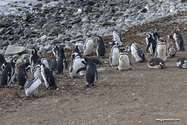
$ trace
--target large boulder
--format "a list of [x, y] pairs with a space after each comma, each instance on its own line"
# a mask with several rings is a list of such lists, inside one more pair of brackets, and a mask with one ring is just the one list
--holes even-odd
[[5, 55], [11, 55], [23, 53], [26, 49], [25, 47], [21, 46], [9, 45], [5, 53]]

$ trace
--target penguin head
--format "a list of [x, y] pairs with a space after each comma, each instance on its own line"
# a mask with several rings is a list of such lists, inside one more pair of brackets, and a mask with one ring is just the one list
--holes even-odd
[[147, 39], [151, 38], [151, 34], [149, 33], [147, 33], [146, 36]]
[[40, 65], [41, 72], [44, 72], [45, 65], [43, 64]]
[[131, 47], [132, 43], [128, 43], [126, 46], [126, 50], [129, 52], [131, 52]]
[[87, 38], [91, 37], [91, 33], [89, 32], [86, 33]]
[[180, 32], [180, 30], [177, 26], [177, 28], [175, 28], [173, 32], [177, 34], [181, 33]]
[[160, 37], [159, 40], [159, 42], [165, 42], [165, 39], [162, 37]]
[[102, 40], [102, 37], [100, 36], [98, 36], [96, 37], [97, 41]]
[[30, 55], [33, 55], [37, 53], [36, 49], [31, 49], [30, 53], [32, 54]]

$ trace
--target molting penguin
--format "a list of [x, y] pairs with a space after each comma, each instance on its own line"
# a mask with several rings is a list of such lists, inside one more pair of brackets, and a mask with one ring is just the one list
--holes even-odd
[[82, 53], [83, 51], [84, 41], [82, 40], [77, 41], [75, 42], [75, 46], [78, 46], [79, 51]]
[[7, 87], [8, 85], [8, 88], [13, 81], [14, 83], [14, 78], [17, 66], [17, 58], [13, 58], [15, 59], [12, 59], [10, 63], [4, 63], [2, 66], [4, 70], [3, 70], [0, 81], [0, 88]]
[[69, 73], [71, 78], [76, 78], [78, 76], [77, 71], [79, 69], [82, 67], [83, 67], [82, 58], [78, 55], [80, 54], [72, 53], [72, 61], [69, 68]]
[[184, 51], [185, 50], [184, 47], [183, 37], [182, 36], [179, 28], [176, 28], [174, 31], [174, 39], [175, 39], [178, 50], [179, 51], [180, 50]]
[[88, 58], [84, 57], [82, 60], [82, 63], [86, 66], [84, 67], [83, 67], [79, 69], [78, 69], [77, 73], [78, 73], [83, 70], [86, 70], [85, 81], [86, 79], [86, 85], [87, 87], [95, 85], [94, 84], [95, 80], [98, 80], [98, 75], [97, 71], [96, 66], [93, 61], [92, 61]]
[[123, 52], [119, 54], [119, 63], [118, 68], [120, 71], [127, 70], [131, 69], [131, 62], [129, 56], [130, 55], [126, 52]]
[[56, 86], [55, 79], [53, 75], [52, 71], [48, 70], [50, 69], [44, 66], [46, 65], [42, 64], [41, 65], [41, 74], [43, 79], [45, 83], [46, 88], [48, 89], [52, 88], [58, 90], [58, 87]]
[[123, 42], [121, 34], [115, 29], [113, 29], [113, 40], [118, 43], [119, 47], [120, 45], [121, 47]]
[[154, 55], [156, 47], [157, 41], [156, 43], [156, 39], [155, 41], [150, 33], [147, 33], [146, 36], [146, 44], [147, 42], [146, 52], [148, 52], [148, 48], [151, 55]]
[[160, 36], [159, 41], [157, 44], [156, 48], [155, 57], [161, 58], [164, 62], [165, 61], [167, 60], [167, 56], [165, 55], [167, 55], [166, 52], [167, 54], [166, 45], [164, 41], [166, 41], [161, 37]]
[[30, 64], [28, 60], [27, 62], [23, 64], [18, 67], [17, 79], [19, 86], [20, 89], [24, 89], [24, 86], [27, 80], [28, 74], [27, 76], [27, 72], [30, 68]]
[[97, 46], [96, 51], [97, 57], [99, 57], [103, 59], [105, 55], [105, 45], [102, 39], [102, 37], [98, 36], [97, 39]]
[[152, 36], [152, 37], [156, 42], [157, 43], [159, 41], [160, 35], [158, 34], [156, 29], [152, 29], [151, 28], [150, 33]]
[[53, 53], [56, 58], [57, 61], [60, 55], [60, 49], [57, 45], [53, 45], [52, 50]]
[[40, 58], [37, 53], [36, 49], [31, 49], [31, 55], [29, 61], [30, 61], [31, 69], [32, 71], [32, 67], [33, 68], [35, 64], [38, 60]]
[[109, 57], [109, 61], [111, 66], [117, 66], [119, 62], [119, 52], [118, 43], [114, 42], [113, 43], [113, 48], [112, 46], [111, 51]]
[[186, 69], [187, 67], [187, 58], [183, 57], [179, 57], [177, 60], [177, 63], [176, 63], [179, 68]]
[[175, 40], [172, 35], [168, 35], [167, 44], [167, 51], [168, 57], [174, 57], [177, 51], [177, 49], [176, 45]]
[[137, 43], [131, 43], [133, 44], [128, 44], [127, 49], [127, 51], [131, 52], [132, 56], [135, 58], [136, 62], [142, 62], [146, 61], [144, 54], [144, 52], [140, 45]]
[[159, 69], [164, 68], [165, 68], [165, 66], [164, 62], [161, 58], [153, 57], [155, 58], [151, 58], [148, 63], [149, 64], [147, 64], [149, 68], [161, 68]]
[[91, 38], [91, 34], [89, 33], [87, 33], [87, 38], [84, 44], [83, 51], [84, 49], [83, 54], [83, 55], [88, 56], [92, 54], [94, 45], [93, 39]]
[[65, 54], [64, 49], [62, 46], [60, 49], [60, 53], [57, 64], [57, 70], [56, 74], [58, 74], [63, 73], [66, 68], [67, 70], [67, 63]]

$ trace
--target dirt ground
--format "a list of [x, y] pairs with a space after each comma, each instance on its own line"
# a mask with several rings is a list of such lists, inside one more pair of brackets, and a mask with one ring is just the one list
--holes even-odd
[[[187, 122], [187, 91], [186, 69], [181, 69], [176, 66], [176, 61], [178, 57], [187, 56], [187, 26], [185, 22], [177, 23], [174, 20], [187, 15], [183, 13], [176, 16], [172, 16], [142, 25], [129, 28], [128, 31], [121, 32], [124, 40], [124, 47], [127, 43], [138, 42], [145, 50], [146, 46], [145, 37], [143, 34], [153, 28], [157, 29], [159, 34], [166, 39], [167, 35], [173, 32], [174, 27], [180, 27], [184, 39], [186, 51], [178, 51], [175, 57], [166, 59], [166, 69], [148, 69], [147, 62], [141, 63], [136, 63], [132, 60], [132, 70], [119, 72], [120, 71], [108, 66], [108, 59], [111, 46], [107, 45], [107, 52], [105, 58], [100, 60], [104, 63], [103, 64], [100, 68], [104, 69], [104, 71], [98, 73], [99, 77], [94, 86], [89, 88], [85, 88], [85, 83], [84, 76], [74, 80], [69, 77], [68, 71], [67, 69], [63, 75], [55, 75], [57, 85], [60, 90], [45, 90], [44, 82], [39, 86], [38, 98], [30, 99], [26, 98], [24, 91], [19, 89], [17, 83], [11, 84], [9, 88], [0, 88], [0, 125], [6, 125], [17, 124], [21, 125], [30, 124], [36, 125], [40, 124], [47, 125], [69, 125], [74, 124], [79, 125], [119, 125], [128, 124], [132, 125], [136, 124], [143, 125], [153, 125], [159, 124], [164, 125], [168, 124], [173, 125], [185, 125]], [[67, 59], [70, 64], [70, 51], [66, 50]], [[111, 36], [109, 36], [104, 38], [105, 41], [113, 40]], [[148, 61], [151, 57], [149, 53], [145, 53], [146, 58]], [[52, 56], [48, 54], [48, 59], [52, 59]]]

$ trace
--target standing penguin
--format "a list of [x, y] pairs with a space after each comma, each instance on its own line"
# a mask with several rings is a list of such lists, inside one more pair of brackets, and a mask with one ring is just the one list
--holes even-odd
[[146, 36], [146, 44], [147, 42], [146, 52], [148, 52], [148, 48], [150, 53], [152, 56], [153, 56], [155, 52], [157, 41], [156, 43], [156, 39], [155, 41], [150, 33], [147, 33]]
[[175, 39], [178, 51], [182, 50], [183, 52], [185, 50], [184, 47], [183, 37], [182, 36], [179, 28], [176, 28], [174, 31], [174, 39]]
[[126, 52], [123, 52], [119, 54], [119, 63], [118, 68], [120, 71], [127, 70], [131, 69], [131, 62], [129, 56], [130, 55]]
[[35, 97], [38, 93], [38, 88], [41, 83], [41, 68], [39, 63], [36, 63], [34, 67], [32, 72], [31, 77], [29, 80], [27, 80], [24, 86], [24, 88], [26, 96], [31, 96]]
[[82, 40], [78, 40], [80, 41], [76, 41], [75, 43], [76, 47], [77, 45], [79, 50], [82, 54], [83, 51], [84, 41]]
[[114, 42], [113, 43], [113, 48], [112, 46], [111, 51], [109, 57], [109, 61], [111, 66], [117, 66], [119, 62], [119, 52], [118, 43]]
[[102, 37], [98, 36], [97, 39], [97, 46], [96, 50], [97, 56], [103, 59], [105, 54], [105, 45], [102, 39]]
[[158, 41], [156, 48], [155, 57], [161, 58], [164, 62], [167, 60], [167, 55], [166, 57], [167, 54], [165, 53], [167, 53], [165, 41], [161, 36], [159, 39], [159, 43]]
[[2, 67], [3, 63], [6, 63], [6, 61], [3, 55], [1, 53], [0, 56], [0, 71], [2, 71], [1, 65]]
[[84, 56], [88, 56], [92, 54], [94, 45], [93, 39], [91, 38], [91, 34], [89, 33], [87, 33], [87, 38], [84, 44], [83, 51], [84, 49], [83, 54]]
[[52, 88], [58, 90], [58, 87], [56, 86], [55, 79], [53, 75], [52, 71], [50, 71], [50, 69], [44, 66], [46, 65], [42, 64], [41, 65], [41, 74], [43, 79], [45, 83], [46, 88], [48, 89]]
[[57, 63], [56, 59], [52, 59], [52, 60], [49, 64], [49, 66], [51, 70], [52, 71], [56, 69], [57, 67]]
[[81, 68], [83, 64], [82, 62], [82, 58], [78, 55], [80, 54], [72, 53], [72, 61], [69, 68], [69, 73], [71, 78], [76, 78], [78, 76], [77, 71], [77, 70]]
[[132, 56], [135, 58], [136, 62], [142, 62], [146, 61], [144, 54], [144, 52], [141, 46], [137, 43], [131, 43], [133, 44], [128, 44], [127, 49], [127, 51], [131, 52]]
[[14, 81], [14, 78], [17, 66], [17, 58], [13, 58], [15, 59], [12, 59], [10, 63], [5, 63], [2, 65], [4, 68], [4, 69], [1, 76], [0, 83], [0, 88], [7, 87], [8, 86], [9, 87], [11, 83], [15, 82]]
[[38, 62], [45, 65], [45, 67], [49, 68], [49, 64], [47, 58], [43, 57], [40, 57], [38, 60]]
[[73, 60], [74, 56], [73, 58], [72, 56], [76, 55], [80, 56], [81, 59], [82, 57], [82, 56], [78, 47], [79, 46], [76, 46], [71, 55], [71, 57]]
[[86, 79], [86, 86], [89, 87], [94, 85], [95, 80], [98, 80], [98, 75], [97, 71], [96, 66], [93, 61], [92, 61], [88, 58], [84, 57], [82, 60], [82, 63], [86, 66], [84, 67], [83, 67], [79, 69], [78, 69], [77, 73], [78, 73], [83, 70], [86, 70], [85, 81]]
[[160, 35], [158, 34], [156, 29], [152, 29], [151, 28], [150, 33], [152, 36], [152, 37], [156, 42], [157, 43], [159, 41]]
[[31, 55], [29, 61], [30, 61], [31, 69], [32, 71], [32, 67], [33, 68], [35, 64], [38, 60], [40, 58], [37, 53], [36, 49], [32, 49], [31, 51]]
[[161, 58], [153, 57], [155, 58], [151, 58], [148, 63], [149, 64], [147, 64], [149, 68], [161, 68], [159, 69], [164, 68], [165, 68], [165, 66], [164, 62]]
[[19, 86], [20, 89], [24, 89], [24, 86], [27, 80], [28, 74], [27, 76], [27, 72], [30, 68], [30, 64], [28, 60], [27, 62], [23, 64], [18, 67], [17, 79]]
[[180, 57], [177, 59], [177, 63], [176, 63], [179, 68], [186, 69], [187, 67], [187, 58], [185, 57]]
[[118, 43], [119, 46], [122, 46], [123, 42], [121, 34], [115, 29], [113, 29], [113, 40]]
[[167, 44], [167, 51], [168, 57], [174, 57], [177, 51], [176, 43], [175, 40], [172, 35], [168, 35]]
[[52, 48], [52, 51], [54, 55], [56, 58], [57, 61], [60, 55], [60, 48], [56, 45], [55, 44]]
[[62, 46], [60, 49], [59, 59], [58, 57], [57, 65], [57, 69], [56, 74], [58, 74], [63, 73], [66, 68], [67, 70], [67, 63], [65, 54], [64, 49]]

